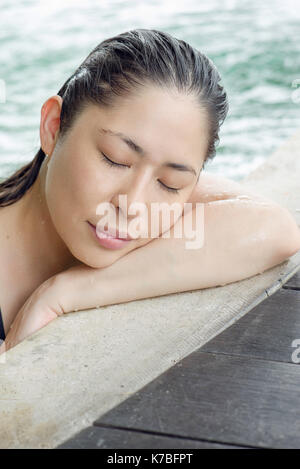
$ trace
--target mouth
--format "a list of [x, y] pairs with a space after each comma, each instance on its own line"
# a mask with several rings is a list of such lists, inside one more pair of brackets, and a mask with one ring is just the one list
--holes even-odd
[[103, 234], [103, 237], [114, 239], [125, 241], [129, 241], [133, 239], [132, 237], [127, 234], [123, 233], [120, 233], [117, 229], [115, 230], [107, 230], [103, 231], [99, 229], [97, 230], [96, 226], [89, 222], [88, 222], [91, 227], [92, 227], [97, 231], [95, 232], [101, 233], [101, 238]]

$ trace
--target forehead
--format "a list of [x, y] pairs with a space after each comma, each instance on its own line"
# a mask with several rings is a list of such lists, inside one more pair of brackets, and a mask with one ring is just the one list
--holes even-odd
[[[89, 125], [96, 129], [103, 127], [129, 136], [150, 155], [153, 162], [171, 158], [176, 162], [181, 163], [185, 161], [193, 162], [196, 167], [201, 167], [206, 152], [208, 141], [208, 120], [206, 111], [196, 102], [195, 97], [172, 90], [166, 90], [155, 87], [146, 87], [139, 91], [125, 98], [119, 98], [116, 106], [112, 108], [104, 108], [94, 105], [89, 105], [83, 114], [82, 119], [83, 125]], [[101, 138], [123, 145], [122, 140], [108, 134]]]

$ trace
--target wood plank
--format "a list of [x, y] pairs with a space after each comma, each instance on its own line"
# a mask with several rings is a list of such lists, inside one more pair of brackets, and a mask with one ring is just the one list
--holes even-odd
[[224, 353], [234, 355], [253, 357], [290, 363], [293, 363], [292, 355], [296, 348], [292, 342], [300, 338], [300, 292], [282, 288], [251, 310], [244, 316], [231, 326], [201, 347], [201, 351], [205, 352]]
[[242, 449], [242, 446], [227, 445], [209, 442], [169, 437], [155, 434], [150, 434], [113, 428], [100, 427], [96, 426], [90, 426], [58, 446], [56, 449], [144, 449], [182, 449], [186, 448], [193, 449]]
[[300, 270], [298, 270], [298, 272], [283, 285], [283, 288], [289, 288], [296, 289], [300, 290]]
[[149, 431], [219, 442], [236, 445], [270, 448], [300, 448], [300, 369], [297, 365], [219, 354], [205, 353], [198, 350], [188, 356], [151, 382], [135, 394], [99, 418], [93, 425], [107, 425], [142, 431]]

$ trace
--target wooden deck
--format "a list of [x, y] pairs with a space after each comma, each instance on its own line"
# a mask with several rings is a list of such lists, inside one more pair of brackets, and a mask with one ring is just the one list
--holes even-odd
[[[97, 419], [92, 425], [57, 447], [62, 448], [103, 448], [113, 449], [130, 448], [134, 449], [149, 448], [179, 449], [184, 448], [300, 448], [300, 365], [294, 361], [300, 358], [300, 270], [283, 287], [249, 312], [234, 324], [200, 348], [169, 369], [126, 400]], [[292, 344], [298, 339], [299, 354]]]

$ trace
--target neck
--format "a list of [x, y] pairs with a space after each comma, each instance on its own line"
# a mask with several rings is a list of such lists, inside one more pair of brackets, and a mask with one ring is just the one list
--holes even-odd
[[15, 244], [15, 247], [22, 256], [22, 270], [33, 277], [37, 276], [35, 283], [41, 283], [48, 278], [66, 269], [76, 263], [76, 260], [63, 241], [58, 234], [53, 223], [47, 206], [45, 194], [45, 184], [47, 168], [47, 160], [44, 160], [41, 167], [37, 178], [34, 183], [19, 201], [7, 207], [9, 210], [9, 223]]

